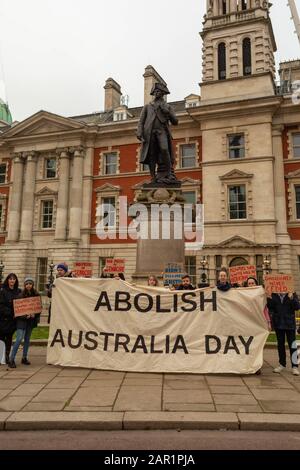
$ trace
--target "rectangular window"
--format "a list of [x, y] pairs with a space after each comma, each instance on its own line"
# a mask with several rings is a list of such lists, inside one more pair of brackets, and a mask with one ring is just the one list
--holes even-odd
[[54, 178], [56, 178], [57, 162], [56, 158], [47, 158], [45, 161], [45, 178], [49, 179]]
[[37, 261], [37, 277], [36, 281], [37, 289], [41, 293], [45, 291], [47, 282], [48, 280], [47, 273], [48, 275], [48, 259], [46, 258], [38, 258]]
[[[196, 197], [196, 192], [194, 191], [187, 191], [182, 193], [185, 199], [185, 204], [191, 204], [193, 205], [192, 222], [193, 224], [195, 221], [195, 206], [197, 202]], [[187, 209], [185, 212], [185, 223], [191, 223], [189, 212], [191, 212]]]
[[229, 187], [229, 212], [231, 220], [239, 220], [247, 218], [246, 195], [246, 188], [244, 184], [240, 186], [235, 186]]
[[194, 144], [186, 144], [180, 146], [180, 167], [183, 168], [194, 168], [196, 165], [196, 145]]
[[105, 220], [104, 225], [106, 227], [115, 227], [116, 221], [116, 202], [114, 197], [109, 197], [105, 198], [102, 198], [102, 213]]
[[100, 279], [103, 274], [103, 271], [105, 267], [106, 263], [107, 257], [99, 257], [99, 277]]
[[196, 260], [196, 256], [186, 256], [185, 259], [185, 268], [186, 272], [191, 278], [191, 282], [195, 287], [197, 283], [197, 275]]
[[237, 135], [232, 135], [228, 136], [229, 154], [229, 158], [232, 159], [236, 159], [245, 158], [245, 139], [244, 134], [235, 134]]
[[296, 203], [296, 217], [299, 221], [300, 219], [300, 186], [295, 186]]
[[54, 203], [53, 205], [53, 200], [49, 200], [45, 201], [42, 201], [42, 228], [44, 229], [48, 229], [53, 227], [53, 209]]
[[300, 133], [296, 133], [298, 134], [293, 134], [293, 154], [294, 158], [300, 158]]
[[6, 182], [6, 164], [0, 164], [0, 184], [5, 184]]
[[117, 153], [108, 153], [104, 155], [103, 164], [104, 171], [104, 175], [110, 175], [117, 174], [117, 161], [118, 157]]

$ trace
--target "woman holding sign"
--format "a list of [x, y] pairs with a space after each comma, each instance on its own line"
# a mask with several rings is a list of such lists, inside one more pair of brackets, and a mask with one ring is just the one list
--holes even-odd
[[[16, 325], [17, 329], [16, 336], [16, 341], [13, 348], [10, 358], [9, 363], [9, 368], [16, 368], [15, 359], [16, 356], [21, 343], [24, 339], [23, 355], [22, 360], [22, 364], [27, 365], [31, 365], [27, 357], [30, 344], [30, 339], [33, 329], [39, 324], [40, 314], [29, 314], [24, 316], [16, 318]], [[35, 290], [34, 285], [34, 280], [31, 278], [25, 278], [24, 289], [22, 293], [19, 297], [19, 299], [26, 299], [39, 296], [39, 293]]]
[[6, 352], [6, 363], [9, 363], [9, 355], [11, 350], [13, 335], [16, 329], [16, 322], [14, 316], [14, 308], [13, 301], [19, 297], [21, 292], [18, 286], [19, 284], [17, 276], [13, 272], [7, 276], [4, 282], [2, 289], [0, 292], [0, 340], [5, 344]]

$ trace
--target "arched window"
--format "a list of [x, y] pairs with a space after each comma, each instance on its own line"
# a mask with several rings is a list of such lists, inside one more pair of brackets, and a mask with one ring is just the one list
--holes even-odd
[[246, 259], [242, 257], [235, 257], [230, 263], [230, 267], [235, 267], [247, 265], [249, 264], [247, 260], [248, 259]]
[[250, 38], [245, 38], [243, 41], [243, 74], [244, 76], [251, 75], [252, 73], [252, 66], [251, 47], [251, 42]]
[[225, 80], [226, 78], [226, 44], [224, 43], [220, 43], [218, 47], [218, 79], [221, 80]]

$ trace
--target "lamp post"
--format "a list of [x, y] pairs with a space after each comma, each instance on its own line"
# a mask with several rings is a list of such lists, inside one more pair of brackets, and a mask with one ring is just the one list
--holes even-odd
[[5, 267], [2, 260], [1, 259], [0, 266], [0, 284], [2, 287], [3, 275], [4, 269]]
[[55, 280], [54, 275], [54, 271], [55, 265], [52, 260], [51, 264], [49, 265], [50, 273], [48, 279], [50, 284], [53, 284], [54, 280]]
[[206, 284], [208, 281], [208, 273], [207, 275], [208, 267], [208, 262], [206, 257], [204, 255], [201, 261], [200, 260], [201, 270], [201, 284]]
[[270, 274], [271, 270], [271, 257], [269, 256], [265, 256], [265, 258], [263, 262], [263, 269], [264, 275], [266, 275]]

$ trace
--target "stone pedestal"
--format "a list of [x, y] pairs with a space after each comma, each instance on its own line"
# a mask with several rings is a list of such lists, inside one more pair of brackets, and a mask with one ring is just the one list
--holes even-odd
[[147, 185], [142, 190], [137, 199], [137, 203], [141, 204], [141, 210], [139, 214], [140, 230], [143, 235], [148, 235], [148, 239], [139, 238], [137, 242], [136, 270], [132, 277], [135, 284], [146, 284], [148, 279], [149, 275], [154, 275], [161, 279], [167, 263], [180, 263], [185, 264], [185, 249], [184, 226], [183, 205], [185, 201], [180, 187], [156, 188], [152, 188]]

